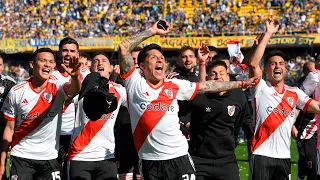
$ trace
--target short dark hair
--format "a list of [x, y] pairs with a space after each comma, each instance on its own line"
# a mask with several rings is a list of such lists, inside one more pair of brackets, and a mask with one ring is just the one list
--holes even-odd
[[102, 52], [97, 52], [93, 54], [92, 59], [96, 56], [99, 55], [103, 55], [109, 59], [108, 55], [106, 53]]
[[184, 51], [189, 50], [191, 50], [195, 55], [195, 49], [193, 47], [189, 46], [184, 46], [180, 48], [177, 53], [178, 53], [178, 57], [180, 57], [180, 56]]
[[275, 56], [279, 56], [281, 57], [286, 61], [287, 61], [286, 56], [282, 51], [278, 50], [274, 50], [270, 51], [270, 52], [266, 54], [265, 58], [264, 65], [265, 66], [269, 63], [270, 59]]
[[90, 55], [88, 53], [80, 52], [79, 55], [81, 57], [87, 58], [89, 60], [90, 59]]
[[49, 48], [41, 48], [39, 49], [38, 49], [32, 53], [32, 61], [34, 61], [35, 63], [38, 54], [43, 52], [47, 52], [53, 54], [54, 58], [54, 61], [56, 59], [56, 55], [55, 55], [54, 51]]
[[162, 49], [159, 45], [155, 44], [151, 44], [149, 45], [148, 45], [143, 48], [142, 49], [139, 53], [138, 56], [138, 65], [139, 65], [145, 61], [145, 59], [148, 55], [148, 51], [153, 50], [153, 49], [157, 50], [161, 52], [161, 54], [163, 54]]
[[218, 53], [218, 49], [214, 46], [208, 46], [210, 52], [211, 51], [216, 51], [214, 52]]
[[216, 60], [218, 61], [214, 61], [208, 65], [206, 69], [208, 74], [209, 70], [213, 68], [218, 66], [222, 66], [226, 68], [226, 71], [228, 69], [227, 65], [224, 61], [220, 60]]
[[310, 71], [308, 67], [308, 64], [312, 63], [316, 66], [314, 67], [317, 68], [316, 64], [317, 65], [315, 61], [310, 61], [306, 62], [303, 66], [303, 71], [304, 75], [308, 75], [308, 74]]
[[142, 49], [142, 47], [138, 46], [134, 48], [131, 52], [140, 52]]
[[212, 61], [214, 62], [215, 61], [219, 61], [226, 60], [224, 59], [230, 60], [230, 56], [226, 54], [222, 53], [218, 54], [217, 55], [213, 57]]
[[74, 39], [69, 37], [65, 37], [67, 38], [62, 39], [59, 44], [59, 50], [61, 50], [63, 45], [68, 44], [75, 44], [77, 46], [77, 50], [79, 50], [79, 46], [78, 42]]

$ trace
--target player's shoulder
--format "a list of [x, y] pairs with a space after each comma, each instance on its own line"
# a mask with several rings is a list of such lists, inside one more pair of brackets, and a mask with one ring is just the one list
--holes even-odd
[[121, 84], [116, 83], [112, 81], [110, 81], [108, 82], [109, 86], [109, 87], [113, 87], [117, 89], [125, 90], [125, 86], [124, 88]]
[[29, 82], [30, 81], [23, 81], [13, 86], [11, 90], [14, 92], [16, 92], [24, 88]]
[[52, 83], [56, 82], [60, 79], [57, 75], [51, 74], [51, 76], [49, 78], [49, 82], [53, 82]]
[[50, 74], [57, 77], [61, 75], [60, 72], [56, 69]]
[[315, 72], [309, 72], [309, 73], [306, 77], [304, 81], [305, 82], [311, 81], [318, 80], [319, 72], [317, 71], [313, 71]]
[[180, 72], [172, 72], [168, 74], [167, 77], [168, 79], [172, 79], [177, 78], [177, 76], [181, 75], [178, 73]]
[[291, 86], [285, 85], [285, 89], [288, 91], [293, 92], [291, 93], [301, 94], [303, 91], [297, 87], [295, 86]]
[[286, 90], [290, 90], [295, 91], [299, 89], [298, 87], [294, 86], [284, 85], [286, 86], [284, 86]]
[[9, 76], [5, 75], [1, 75], [1, 80], [6, 81], [13, 81], [11, 82], [16, 83], [16, 81], [12, 78]]
[[110, 80], [109, 80], [108, 84], [110, 85], [108, 86], [119, 87], [124, 87], [122, 85], [117, 83]]

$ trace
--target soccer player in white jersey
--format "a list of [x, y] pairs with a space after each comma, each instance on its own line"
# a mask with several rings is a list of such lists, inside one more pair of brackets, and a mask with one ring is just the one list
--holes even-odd
[[[312, 72], [312, 70], [307, 76], [301, 87], [307, 95], [313, 95], [315, 99], [319, 101], [320, 100], [319, 91], [320, 83], [319, 85], [320, 76], [320, 72], [319, 67], [316, 68], [318, 69]], [[320, 140], [319, 135], [320, 137], [319, 129], [317, 135], [318, 137], [317, 148], [317, 158], [316, 163], [317, 161], [316, 168], [317, 166], [316, 171], [317, 177], [320, 178]], [[316, 127], [320, 127], [320, 117], [319, 115], [315, 115]], [[312, 124], [311, 122], [310, 124]]]
[[[127, 97], [126, 91], [124, 87], [109, 80], [108, 84], [109, 88], [109, 92], [114, 94], [117, 98], [118, 104], [116, 110], [107, 114], [102, 115], [100, 119], [92, 122], [87, 116], [83, 108], [84, 98], [81, 98], [79, 102], [77, 97], [75, 98], [76, 112], [76, 119], [75, 128], [72, 137], [72, 141], [69, 148], [68, 157], [70, 161], [70, 179], [75, 180], [84, 179], [88, 180], [92, 179], [101, 180], [117, 180], [117, 166], [114, 159], [114, 155], [115, 143], [113, 130], [116, 119], [121, 105], [127, 106], [126, 101]], [[110, 63], [105, 53], [96, 53], [93, 57], [93, 61], [92, 72], [98, 72], [103, 77], [109, 79]]]
[[[294, 112], [296, 107], [304, 111], [307, 111], [315, 113], [320, 113], [319, 102], [311, 99], [301, 90], [296, 87], [290, 87], [284, 84], [284, 80], [286, 73], [286, 63], [284, 55], [281, 51], [273, 50], [266, 55], [264, 65], [264, 71], [267, 76], [267, 80], [260, 79], [250, 90], [254, 98], [253, 102], [254, 112], [254, 135], [250, 149], [253, 155], [250, 161], [250, 172], [249, 179], [261, 180], [262, 179], [290, 179], [290, 154], [291, 130], [294, 123]], [[279, 26], [275, 26], [273, 18], [269, 18], [266, 22], [266, 31], [259, 40], [258, 44], [255, 48], [251, 56], [247, 58], [248, 62], [250, 77], [259, 76], [261, 77], [261, 72], [260, 63], [269, 40], [273, 34], [277, 32]]]
[[56, 159], [58, 155], [58, 141], [60, 133], [61, 122], [59, 121], [62, 111], [63, 102], [69, 97], [78, 93], [81, 86], [79, 75], [79, 69], [80, 65], [77, 57], [70, 58], [70, 68], [71, 82], [65, 82], [52, 75], [56, 64], [54, 55], [51, 49], [47, 48], [42, 48], [35, 51], [32, 56], [33, 64], [33, 77], [26, 81], [19, 83], [10, 90], [1, 110], [7, 122], [5, 128], [3, 138], [3, 145], [1, 153], [1, 166], [0, 176], [3, 176], [5, 164], [6, 155], [11, 145], [11, 179], [18, 179], [31, 180], [36, 179], [47, 180], [51, 179], [55, 180], [60, 179], [58, 164]]
[[[65, 101], [63, 108], [62, 120], [61, 129], [61, 133], [59, 141], [60, 143], [59, 148], [58, 161], [60, 166], [62, 166], [61, 179], [63, 180], [67, 179], [67, 167], [65, 163], [66, 157], [71, 139], [71, 135], [74, 127], [75, 117], [75, 107], [72, 101], [72, 97]], [[79, 56], [79, 62], [82, 65], [80, 69], [80, 75], [81, 81], [91, 72], [86, 68], [82, 62], [83, 57], [79, 55], [79, 46], [76, 40], [68, 37], [61, 40], [59, 46], [60, 63], [62, 64], [57, 63], [57, 69], [51, 74], [56, 77], [66, 82], [70, 81], [71, 77], [68, 73], [65, 68], [70, 69], [69, 65], [72, 57]]]
[[145, 180], [152, 180], [165, 179], [178, 180], [195, 179], [195, 170], [188, 152], [188, 144], [180, 129], [178, 114], [179, 108], [176, 100], [190, 100], [198, 93], [222, 91], [235, 88], [247, 87], [255, 83], [256, 77], [246, 81], [223, 82], [211, 81], [197, 83], [176, 79], [165, 79], [165, 59], [162, 53], [161, 47], [155, 44], [148, 45], [141, 50], [138, 56], [138, 63], [143, 73], [144, 77], [140, 75], [136, 69], [130, 52], [143, 41], [148, 38], [155, 35], [164, 35], [170, 32], [171, 26], [168, 22], [165, 22], [168, 27], [166, 30], [157, 28], [157, 22], [152, 27], [125, 40], [119, 45], [120, 67], [120, 73], [125, 85], [128, 95], [128, 104], [134, 141], [140, 160], [141, 158], [140, 166], [141, 178]]

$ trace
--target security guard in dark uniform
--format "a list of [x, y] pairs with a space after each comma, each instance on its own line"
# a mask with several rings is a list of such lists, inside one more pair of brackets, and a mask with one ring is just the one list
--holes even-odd
[[[252, 120], [249, 107], [248, 102], [244, 93], [241, 89], [237, 89], [215, 94], [201, 94], [196, 96], [189, 104], [189, 109], [184, 109], [182, 113], [191, 110], [190, 143], [190, 150], [196, 169], [196, 176], [197, 180], [225, 179], [240, 180], [239, 171], [236, 158], [234, 152], [236, 146], [235, 135], [238, 134], [239, 129], [236, 127], [241, 124], [248, 138], [252, 138], [253, 134]], [[227, 72], [227, 66], [225, 62], [221, 61], [215, 61], [210, 65], [208, 67], [208, 79], [226, 81], [231, 81]]]
[[[196, 73], [195, 72], [195, 68], [196, 60], [195, 51], [192, 47], [188, 46], [183, 46], [178, 52], [178, 57], [177, 66], [172, 73], [168, 74], [167, 78], [170, 79], [175, 79], [173, 78], [187, 80], [191, 82], [195, 82], [198, 81], [198, 77]], [[181, 125], [180, 129], [187, 139], [189, 139], [190, 117], [190, 113], [183, 115], [179, 112], [178, 115], [180, 119], [180, 123]], [[187, 101], [179, 101], [179, 105], [180, 109], [186, 108], [184, 107], [188, 105]]]

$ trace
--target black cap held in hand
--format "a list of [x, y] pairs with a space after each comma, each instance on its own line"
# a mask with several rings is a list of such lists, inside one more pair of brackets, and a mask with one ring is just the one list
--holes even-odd
[[103, 114], [107, 114], [113, 111], [117, 108], [117, 98], [111, 93], [109, 93], [109, 90], [108, 79], [103, 77], [98, 73], [94, 72], [87, 75], [82, 84], [82, 87], [79, 94], [79, 100], [84, 97], [83, 104], [83, 109], [89, 119], [93, 121], [97, 120], [101, 118]]

